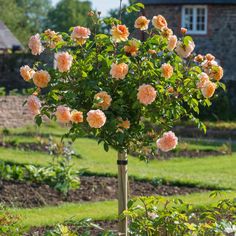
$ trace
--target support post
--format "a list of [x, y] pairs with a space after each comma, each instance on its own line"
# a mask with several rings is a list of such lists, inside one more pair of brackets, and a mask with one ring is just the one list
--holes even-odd
[[[118, 158], [117, 162], [118, 166], [118, 212], [119, 216], [125, 210], [127, 210], [128, 194], [128, 170], [127, 166], [128, 162], [127, 157], [127, 152], [125, 151], [121, 151], [123, 152], [118, 152]], [[118, 224], [119, 235], [126, 236], [128, 235], [128, 226], [127, 217], [126, 217], [122, 219], [119, 218], [119, 226]]]

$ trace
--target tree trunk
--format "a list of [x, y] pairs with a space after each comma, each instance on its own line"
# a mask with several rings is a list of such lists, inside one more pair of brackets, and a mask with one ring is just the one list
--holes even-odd
[[[128, 172], [127, 163], [128, 165], [127, 156], [127, 152], [125, 151], [121, 152], [118, 152], [118, 158], [117, 162], [118, 166], [118, 211], [119, 217], [125, 209], [126, 210], [127, 210], [128, 192]], [[127, 217], [126, 217], [122, 219], [119, 218], [119, 228], [118, 228], [120, 235], [127, 236], [128, 234], [128, 226]]]

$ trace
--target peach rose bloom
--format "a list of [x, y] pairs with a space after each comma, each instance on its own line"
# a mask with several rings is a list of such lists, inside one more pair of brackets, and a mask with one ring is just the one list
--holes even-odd
[[123, 80], [127, 74], [128, 72], [128, 65], [124, 63], [117, 64], [113, 63], [111, 67], [110, 74], [113, 77], [111, 78], [115, 78], [117, 80]]
[[205, 83], [209, 81], [209, 78], [207, 74], [203, 72], [197, 77], [199, 78], [199, 82], [197, 84], [197, 88], [201, 88], [200, 89], [204, 87]]
[[184, 36], [187, 32], [187, 29], [185, 28], [181, 28], [181, 32]]
[[203, 55], [199, 54], [196, 56], [195, 55], [194, 61], [199, 63], [203, 62], [204, 59]]
[[184, 58], [186, 58], [190, 56], [193, 51], [195, 47], [195, 45], [193, 41], [189, 42], [189, 44], [187, 46], [183, 45], [183, 43], [179, 41], [177, 43], [176, 49], [175, 49], [177, 54], [181, 57]]
[[161, 15], [157, 15], [159, 16], [154, 16], [152, 20], [152, 23], [154, 27], [160, 30], [164, 27], [167, 27], [168, 25], [166, 19]]
[[60, 53], [56, 53], [55, 57], [56, 61], [56, 66], [60, 72], [65, 72], [69, 71], [72, 65], [73, 57], [67, 52], [58, 52]]
[[155, 89], [151, 85], [147, 84], [145, 84], [141, 85], [138, 89], [137, 100], [138, 98], [139, 102], [145, 105], [148, 105], [155, 101], [157, 93]]
[[218, 81], [222, 79], [224, 72], [223, 73], [223, 68], [220, 66], [214, 66], [211, 68], [210, 77]]
[[129, 129], [130, 127], [130, 121], [128, 119], [124, 120], [121, 118], [119, 118], [118, 121], [120, 122], [117, 126], [118, 128]]
[[75, 41], [79, 43], [81, 45], [85, 43], [88, 38], [89, 38], [91, 34], [90, 29], [84, 27], [78, 26], [76, 26], [76, 28], [75, 26], [71, 35], [71, 38]]
[[100, 91], [102, 92], [97, 93], [94, 98], [98, 100], [99, 99], [103, 100], [102, 101], [98, 103], [97, 102], [97, 106], [103, 108], [101, 109], [106, 110], [110, 107], [112, 99], [110, 95], [106, 92], [104, 91]]
[[132, 56], [137, 56], [137, 55], [139, 48], [138, 42], [135, 40], [131, 40], [128, 45], [124, 46], [124, 51]]
[[173, 34], [173, 31], [167, 27], [163, 27], [161, 31], [161, 35], [165, 38], [169, 39]]
[[205, 55], [206, 60], [211, 61], [215, 60], [215, 57], [211, 54], [209, 53]]
[[202, 93], [205, 98], [210, 98], [214, 95], [216, 88], [216, 84], [210, 81], [206, 82], [201, 90]]
[[176, 147], [178, 143], [178, 139], [174, 133], [175, 132], [170, 131], [169, 132], [165, 132], [161, 138], [156, 141], [156, 144], [159, 149], [164, 152], [167, 152], [175, 148], [176, 148]]
[[173, 74], [173, 68], [170, 64], [164, 63], [161, 67], [162, 75], [164, 78], [169, 79]]
[[30, 48], [33, 55], [39, 55], [44, 51], [44, 47], [43, 47], [41, 42], [40, 35], [38, 34], [31, 36], [29, 40], [28, 47]]
[[41, 103], [37, 96], [33, 95], [32, 95], [28, 97], [27, 101], [27, 105], [29, 110], [33, 115], [37, 115], [40, 114]]
[[34, 74], [36, 72], [27, 65], [23, 66], [20, 68], [20, 74], [23, 78], [25, 81], [29, 81], [31, 78], [32, 80], [32, 78]]
[[62, 36], [57, 33], [54, 31], [50, 29], [48, 29], [44, 31], [44, 34], [47, 38], [47, 46], [52, 49], [54, 49], [58, 43], [63, 41]]
[[71, 119], [70, 109], [67, 107], [61, 105], [57, 107], [57, 109], [55, 113], [57, 120], [58, 121], [62, 123], [69, 123]]
[[169, 37], [168, 42], [167, 48], [169, 51], [173, 51], [175, 48], [177, 44], [177, 36], [175, 35], [173, 35]]
[[113, 26], [111, 30], [112, 36], [113, 41], [115, 42], [119, 42], [128, 40], [129, 34], [130, 34], [128, 28], [124, 25], [116, 25], [118, 26]]
[[77, 111], [78, 110], [73, 110], [71, 113], [71, 121], [74, 123], [82, 123], [83, 121], [83, 112]]
[[40, 70], [40, 71], [35, 72], [33, 76], [33, 81], [36, 86], [40, 88], [44, 88], [47, 87], [50, 80], [50, 76], [48, 72], [44, 70]]
[[201, 65], [204, 71], [208, 74], [210, 74], [211, 70], [213, 66], [218, 66], [218, 63], [214, 60], [211, 61], [205, 60], [201, 63]]
[[88, 122], [90, 127], [95, 128], [101, 128], [106, 122], [106, 117], [102, 110], [96, 109], [98, 110], [90, 110], [87, 114], [87, 122]]
[[156, 50], [150, 49], [149, 48], [148, 53], [152, 55], [157, 53]]
[[174, 94], [174, 88], [170, 86], [171, 87], [168, 87], [167, 91], [172, 94], [173, 92]]
[[150, 20], [148, 20], [145, 16], [141, 16], [137, 18], [135, 22], [134, 27], [143, 31], [143, 30], [147, 30], [148, 28], [148, 27]]

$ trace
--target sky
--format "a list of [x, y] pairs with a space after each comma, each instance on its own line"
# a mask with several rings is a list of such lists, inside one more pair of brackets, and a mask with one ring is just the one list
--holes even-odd
[[[93, 9], [97, 9], [95, 10], [100, 11], [102, 12], [102, 16], [106, 16], [106, 15], [110, 9], [118, 8], [120, 3], [120, 0], [90, 0], [91, 3], [92, 1], [92, 5]], [[55, 4], [60, 1], [58, 0], [52, 0], [53, 4]], [[122, 0], [122, 3], [127, 4], [128, 2], [128, 0]]]

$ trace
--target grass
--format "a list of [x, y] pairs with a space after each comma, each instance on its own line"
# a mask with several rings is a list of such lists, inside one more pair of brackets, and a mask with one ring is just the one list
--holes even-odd
[[[232, 189], [236, 189], [236, 174], [235, 170], [236, 162], [236, 152], [231, 156], [224, 156], [192, 159], [188, 158], [178, 158], [165, 161], [160, 161], [154, 160], [147, 164], [129, 156], [129, 174], [138, 178], [151, 179], [156, 177], [165, 179], [166, 181], [177, 182], [184, 184], [192, 184], [207, 187], [212, 187]], [[78, 169], [86, 169], [94, 173], [115, 175], [117, 173], [116, 164], [116, 152], [113, 148], [108, 152], [104, 152], [102, 145], [97, 145], [97, 141], [90, 139], [84, 138], [76, 141], [74, 148], [78, 153], [82, 155], [82, 159], [74, 159], [74, 166]], [[39, 165], [45, 165], [52, 159], [49, 155], [37, 152], [28, 152], [17, 150], [0, 148], [0, 159], [6, 161], [18, 163], [23, 163]]]
[[[161, 178], [172, 183], [184, 184], [223, 189], [232, 189], [233, 191], [213, 199], [209, 197], [209, 192], [197, 193], [184, 196], [177, 196], [186, 202], [194, 204], [196, 206], [200, 206], [214, 203], [221, 198], [236, 198], [236, 173], [235, 169], [236, 163], [236, 152], [231, 155], [227, 155], [215, 157], [199, 158], [194, 159], [186, 158], [178, 158], [165, 161], [152, 160], [149, 164], [140, 161], [136, 158], [129, 156], [129, 175], [141, 179], [146, 179], [151, 180], [154, 178]], [[68, 203], [57, 206], [50, 206], [41, 208], [23, 209], [9, 209], [9, 211], [22, 217], [22, 225], [27, 227], [34, 226], [51, 225], [57, 223], [74, 216], [80, 219], [87, 217], [93, 218], [97, 220], [108, 219], [115, 219], [117, 210], [117, 201], [110, 201], [87, 203]], [[105, 152], [102, 145], [97, 145], [96, 140], [85, 138], [80, 138], [74, 144], [74, 150], [83, 157], [72, 161], [76, 169], [85, 169], [89, 172], [100, 174], [117, 175], [116, 161], [117, 157], [117, 152], [111, 148], [109, 152]], [[9, 162], [22, 164], [46, 165], [52, 160], [51, 156], [44, 153], [37, 152], [23, 151], [15, 149], [10, 149], [0, 148], [0, 159]], [[13, 140], [17, 143], [24, 142], [33, 142], [37, 141], [37, 134], [53, 135], [59, 139], [59, 136], [65, 133], [67, 129], [50, 124], [52, 125], [43, 126], [40, 130], [30, 127], [10, 130], [10, 135], [5, 139], [9, 141]], [[183, 149], [214, 150], [220, 147], [223, 143], [213, 142], [204, 142], [200, 143], [188, 142], [189, 143], [180, 145], [179, 150]]]
[[117, 201], [113, 200], [113, 201], [96, 202], [90, 203], [70, 203], [62, 204], [58, 206], [51, 206], [39, 208], [19, 209], [9, 209], [8, 212], [12, 213], [19, 216], [21, 220], [21, 225], [25, 227], [36, 226], [52, 225], [57, 223], [61, 223], [67, 219], [67, 220], [73, 217], [75, 217], [78, 219], [88, 218], [92, 218], [96, 220], [113, 219], [117, 218]]
[[[31, 226], [38, 226], [53, 225], [57, 223], [62, 223], [62, 222], [71, 218], [81, 219], [86, 218], [91, 218], [95, 220], [108, 220], [117, 218], [117, 200], [112, 200], [110, 201], [106, 201], [87, 203], [66, 203], [59, 206], [50, 206], [41, 208], [21, 209], [9, 209], [9, 212], [14, 214], [20, 216], [22, 226], [28, 228]], [[182, 196], [181, 197], [182, 200], [187, 203], [193, 203], [193, 206], [197, 208], [207, 205], [212, 205], [216, 204], [219, 200], [224, 199], [227, 195], [227, 198], [236, 198], [236, 192], [231, 192], [223, 193], [214, 198], [209, 198], [209, 192], [204, 193], [195, 193], [190, 195]], [[175, 197], [166, 197], [171, 200]], [[181, 196], [175, 196], [176, 199]]]

